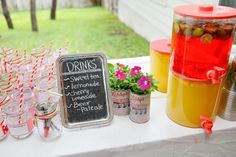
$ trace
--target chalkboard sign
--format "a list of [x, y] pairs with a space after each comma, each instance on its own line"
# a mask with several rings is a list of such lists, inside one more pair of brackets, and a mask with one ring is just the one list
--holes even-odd
[[85, 54], [83, 55], [67, 55], [59, 57], [56, 62], [57, 68], [57, 76], [59, 91], [62, 94], [61, 105], [62, 122], [65, 127], [70, 128], [84, 127], [98, 125], [102, 125], [109, 124], [113, 117], [111, 104], [109, 85], [108, 87], [107, 65], [105, 56], [101, 54]]

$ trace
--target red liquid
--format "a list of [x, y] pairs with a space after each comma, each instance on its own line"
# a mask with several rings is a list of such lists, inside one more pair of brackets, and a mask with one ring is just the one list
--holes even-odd
[[172, 68], [176, 73], [184, 75], [186, 77], [193, 79], [207, 80], [208, 79], [206, 75], [206, 73], [210, 70], [212, 70], [214, 66], [217, 66], [225, 69], [226, 70], [228, 63], [228, 61], [233, 40], [233, 36], [226, 38], [228, 39], [222, 39], [217, 37], [213, 37], [211, 43], [202, 43], [200, 39], [202, 37], [186, 36], [185, 35], [178, 33], [174, 33], [173, 36], [173, 42], [172, 40], [173, 48], [173, 53]]

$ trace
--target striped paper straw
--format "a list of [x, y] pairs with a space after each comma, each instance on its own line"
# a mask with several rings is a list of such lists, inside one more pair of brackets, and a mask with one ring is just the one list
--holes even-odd
[[24, 59], [26, 62], [26, 55], [27, 51], [28, 50], [24, 49]]
[[24, 87], [24, 84], [23, 83], [19, 86], [20, 92], [20, 97], [19, 95], [20, 104], [20, 108], [22, 108], [23, 104], [24, 92], [23, 94], [24, 90], [23, 91]]
[[[20, 109], [19, 112], [23, 111], [22, 110], [23, 105], [24, 101], [23, 103], [24, 97], [24, 92], [23, 88], [24, 90], [24, 85], [22, 84], [19, 86], [20, 92], [19, 100], [20, 106], [19, 105]], [[21, 124], [22, 122], [22, 118], [20, 115], [18, 118], [18, 124]]]
[[37, 72], [38, 62], [39, 58], [37, 55], [36, 60], [36, 64], [33, 66], [30, 78], [30, 85], [32, 89], [33, 86], [33, 80]]
[[35, 67], [35, 71], [34, 72], [36, 73], [38, 67], [39, 57], [37, 55], [36, 60]]
[[15, 90], [19, 89], [20, 84], [20, 80], [19, 75], [20, 74], [16, 73], [17, 82], [17, 86], [15, 86]]
[[32, 64], [32, 54], [30, 54], [30, 61]]
[[49, 69], [48, 76], [48, 85], [51, 79], [51, 71]]
[[62, 49], [60, 47], [58, 53], [59, 53], [58, 56], [60, 57], [62, 53]]
[[33, 81], [36, 67], [36, 66], [37, 65], [33, 66], [30, 78], [30, 80], [29, 84], [32, 89], [33, 85]]
[[17, 75], [16, 73], [18, 87], [20, 86], [20, 80], [18, 72]]
[[45, 57], [45, 54], [43, 54], [41, 58], [40, 65], [42, 65]]
[[41, 52], [42, 54], [45, 50], [45, 46], [43, 44], [41, 47]]
[[[54, 63], [51, 64], [51, 69], [49, 70], [48, 77], [48, 87], [50, 83], [51, 78], [52, 79], [54, 71]], [[51, 102], [51, 97], [49, 93], [48, 98], [48, 102]]]
[[6, 53], [6, 49], [4, 47], [3, 51], [4, 55], [3, 62], [3, 71], [6, 72], [7, 72], [6, 65], [6, 58], [7, 54]]
[[19, 50], [17, 49], [16, 48], [15, 53], [15, 54], [18, 59], [19, 54]]
[[51, 80], [53, 76], [54, 74], [54, 69], [55, 67], [53, 62], [51, 65], [50, 78]]
[[12, 58], [10, 61], [10, 70], [8, 78], [8, 85], [10, 85], [12, 77], [12, 67], [13, 69], [12, 64]]

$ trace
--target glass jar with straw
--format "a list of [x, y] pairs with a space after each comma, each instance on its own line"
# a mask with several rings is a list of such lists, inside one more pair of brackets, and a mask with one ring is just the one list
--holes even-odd
[[58, 138], [59, 137], [60, 137], [62, 130], [61, 120], [57, 110], [57, 104], [50, 100], [48, 100], [43, 103], [39, 103], [36, 107], [36, 123], [38, 132], [41, 138], [45, 140], [53, 140]]
[[33, 122], [33, 118], [28, 109], [26, 105], [22, 102], [18, 102], [12, 101], [12, 102], [7, 104], [4, 108], [4, 112], [5, 112], [7, 118], [7, 122], [9, 130], [11, 136], [17, 139], [22, 139], [27, 137], [32, 133], [34, 126]]

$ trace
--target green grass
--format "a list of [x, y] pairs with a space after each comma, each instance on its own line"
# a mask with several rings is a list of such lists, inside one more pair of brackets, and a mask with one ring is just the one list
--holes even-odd
[[13, 30], [8, 30], [4, 17], [0, 15], [0, 47], [9, 47], [23, 49], [25, 48], [30, 49], [43, 45], [47, 45], [51, 40], [53, 43], [53, 48], [58, 48], [63, 46], [65, 42], [69, 42], [69, 47], [70, 53], [93, 52], [104, 52], [108, 58], [115, 58], [132, 57], [148, 55], [149, 48], [148, 47], [148, 42], [118, 20], [116, 16], [99, 7], [92, 8], [72, 9], [57, 9], [57, 20], [55, 21], [49, 20], [49, 10], [37, 10], [37, 18], [38, 20], [39, 32], [31, 32], [31, 26], [30, 15], [29, 11], [21, 12], [12, 12], [11, 16], [13, 20], [15, 29]]

